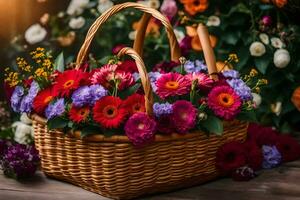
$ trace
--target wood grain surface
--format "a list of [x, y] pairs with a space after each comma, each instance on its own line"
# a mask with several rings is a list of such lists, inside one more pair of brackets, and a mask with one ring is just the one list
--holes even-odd
[[[300, 200], [300, 160], [285, 164], [280, 167], [271, 170], [267, 170], [260, 172], [259, 176], [251, 181], [247, 182], [236, 182], [227, 178], [221, 179], [195, 187], [176, 191], [170, 193], [160, 194], [142, 198], [140, 200], [203, 200], [201, 199], [210, 200], [268, 200]], [[62, 182], [47, 178], [40, 171], [34, 177], [28, 180], [19, 182], [5, 177], [1, 174], [0, 177], [0, 200], [75, 200], [107, 200], [108, 198], [102, 197], [96, 194], [84, 190], [80, 188], [67, 183]]]

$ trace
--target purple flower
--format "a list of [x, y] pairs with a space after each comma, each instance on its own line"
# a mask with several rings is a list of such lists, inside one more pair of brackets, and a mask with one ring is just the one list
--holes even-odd
[[94, 105], [96, 101], [100, 99], [105, 96], [107, 96], [108, 92], [104, 87], [98, 84], [96, 85], [92, 85], [88, 88], [90, 88], [91, 100], [91, 105]]
[[262, 24], [266, 26], [270, 26], [272, 23], [272, 18], [268, 15], [264, 16], [263, 15], [261, 22], [262, 20]]
[[133, 144], [138, 147], [141, 147], [150, 142], [154, 139], [154, 136], [156, 128], [156, 122], [145, 113], [140, 112], [133, 115], [129, 118], [124, 127], [126, 135]]
[[235, 70], [227, 70], [223, 72], [222, 73], [225, 78], [227, 78], [238, 79], [240, 76], [239, 72]]
[[202, 71], [206, 71], [207, 69], [207, 68], [203, 61], [197, 60], [193, 62], [193, 61], [188, 60], [184, 65], [184, 68], [187, 73], [197, 73]]
[[167, 102], [168, 103], [161, 103], [163, 104], [158, 103], [154, 103], [153, 108], [153, 110], [155, 117], [159, 118], [160, 117], [163, 115], [165, 115], [172, 114], [173, 110], [172, 104], [171, 104]]
[[241, 99], [245, 101], [250, 100], [252, 100], [253, 96], [252, 95], [251, 90], [245, 83], [245, 82], [240, 79], [229, 79], [231, 80], [226, 80], [227, 82], [234, 90]]
[[22, 98], [24, 94], [24, 88], [21, 86], [16, 86], [16, 87], [11, 97], [11, 106], [14, 112], [20, 112], [20, 106]]
[[38, 151], [33, 147], [35, 146], [30, 146], [19, 144], [15, 144], [10, 146], [9, 146], [3, 157], [2, 166], [4, 173], [8, 176], [19, 178], [28, 177], [32, 176], [35, 172], [36, 171], [39, 164], [40, 159], [38, 155]]
[[21, 113], [30, 113], [32, 110], [33, 101], [36, 96], [38, 93], [40, 89], [38, 83], [34, 81], [33, 81], [28, 91], [28, 94], [25, 96], [23, 98], [20, 105], [20, 109], [19, 109]]
[[170, 19], [171, 19], [176, 15], [178, 10], [177, 5], [175, 0], [164, 0], [161, 6], [160, 10], [162, 13], [162, 14], [166, 16]]
[[49, 104], [45, 111], [45, 114], [48, 120], [55, 117], [60, 116], [65, 112], [65, 105], [64, 98], [62, 98], [58, 99], [55, 103], [51, 104]]
[[28, 95], [32, 97], [33, 98], [35, 98], [40, 89], [40, 88], [37, 82], [35, 81], [34, 80], [31, 84], [31, 85], [28, 91]]
[[71, 99], [72, 97], [72, 100], [73, 104], [77, 107], [81, 107], [90, 103], [91, 101], [91, 95], [89, 86], [83, 86], [74, 91], [74, 94], [73, 92]]
[[157, 90], [157, 87], [155, 83], [157, 80], [158, 79], [162, 76], [162, 74], [158, 72], [149, 72], [148, 74], [151, 84], [152, 88], [154, 92]]
[[191, 43], [192, 37], [187, 36], [183, 38], [179, 45], [183, 56], [186, 56], [191, 48]]
[[278, 166], [281, 162], [282, 157], [278, 150], [277, 150], [276, 146], [272, 146], [264, 145], [262, 147], [263, 154], [263, 158], [264, 158], [262, 166], [265, 169], [269, 169]]

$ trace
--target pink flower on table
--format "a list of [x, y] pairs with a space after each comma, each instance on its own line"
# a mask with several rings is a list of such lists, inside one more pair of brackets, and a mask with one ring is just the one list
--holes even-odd
[[191, 102], [184, 100], [178, 100], [180, 101], [176, 101], [173, 105], [173, 108], [172, 121], [175, 128], [177, 132], [181, 133], [185, 133], [187, 132], [195, 126], [197, 113], [197, 109], [193, 106]]
[[175, 0], [164, 0], [161, 6], [160, 11], [161, 11], [163, 15], [167, 16], [170, 20], [176, 15], [178, 10], [177, 5]]
[[156, 82], [157, 89], [156, 92], [160, 98], [164, 99], [171, 96], [176, 96], [183, 95], [189, 93], [191, 85], [191, 81], [186, 77], [178, 73], [174, 73], [170, 72], [170, 73], [163, 74]]
[[107, 89], [111, 88], [114, 86], [112, 84], [114, 80], [120, 81], [119, 82], [119, 84], [118, 89], [121, 90], [125, 89], [131, 86], [134, 82], [133, 75], [132, 77], [131, 73], [122, 71], [121, 70], [117, 70], [118, 65], [111, 65], [109, 64], [93, 71], [90, 78], [91, 84], [99, 84], [103, 86]]
[[125, 125], [125, 132], [130, 141], [137, 147], [141, 147], [147, 144], [152, 141], [153, 141], [156, 128], [156, 122], [150, 117], [145, 113], [143, 113], [139, 112], [131, 116], [128, 120]]
[[242, 104], [241, 101], [240, 97], [236, 94], [232, 88], [228, 86], [217, 86], [212, 89], [208, 95], [208, 105], [210, 109], [212, 109], [215, 114], [216, 115], [226, 120], [231, 120], [240, 112], [240, 108]]

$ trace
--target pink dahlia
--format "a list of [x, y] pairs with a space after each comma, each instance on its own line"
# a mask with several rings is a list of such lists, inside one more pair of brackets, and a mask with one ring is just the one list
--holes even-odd
[[191, 82], [195, 80], [197, 80], [197, 86], [201, 89], [206, 90], [210, 88], [212, 88], [213, 84], [214, 84], [214, 80], [209, 77], [209, 76], [204, 73], [199, 72], [197, 73], [192, 73], [187, 75], [187, 76], [191, 81]]
[[154, 138], [154, 136], [156, 128], [156, 122], [145, 113], [140, 113], [140, 112], [131, 116], [128, 120], [125, 125], [125, 132], [130, 141], [137, 147], [141, 147], [148, 143], [150, 143]]
[[119, 81], [119, 85], [117, 89], [122, 90], [131, 86], [134, 82], [133, 75], [132, 77], [131, 73], [122, 71], [121, 70], [117, 70], [118, 65], [113, 65], [107, 64], [109, 65], [105, 65], [99, 69], [93, 71], [90, 78], [91, 84], [99, 84], [103, 86], [108, 89], [111, 88], [112, 88], [113, 81]]
[[173, 105], [173, 110], [172, 119], [173, 125], [178, 133], [185, 133], [194, 127], [196, 122], [197, 109], [193, 106], [191, 102], [184, 100], [178, 100], [180, 101], [176, 101]]
[[225, 119], [226, 120], [231, 120], [240, 112], [240, 108], [242, 103], [240, 98], [234, 91], [231, 87], [227, 86], [217, 86], [212, 89], [208, 95], [208, 105], [210, 109], [212, 109], [215, 114], [216, 115]]
[[178, 73], [170, 73], [172, 72], [164, 74], [156, 81], [157, 90], [156, 92], [160, 98], [164, 99], [171, 96], [183, 95], [188, 93], [190, 90], [191, 85], [191, 81], [186, 77]]

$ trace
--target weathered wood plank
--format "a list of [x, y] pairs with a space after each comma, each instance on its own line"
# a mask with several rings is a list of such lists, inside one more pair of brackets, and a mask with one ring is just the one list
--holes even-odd
[[[217, 199], [228, 200], [236, 199], [241, 200], [264, 200], [268, 199], [276, 200], [289, 199], [293, 200], [300, 199], [300, 161], [296, 161], [284, 165], [278, 168], [263, 171], [258, 177], [248, 182], [235, 182], [230, 179], [226, 178], [215, 181], [195, 187], [174, 192], [141, 198], [141, 200], [194, 200], [198, 199], [213, 200]], [[82, 189], [73, 185], [47, 178], [39, 171], [36, 176], [28, 180], [20, 182], [6, 178], [0, 173], [0, 200], [47, 200], [54, 199], [56, 200], [65, 199], [80, 200], [78, 199], [99, 200], [104, 200], [108, 199]]]

